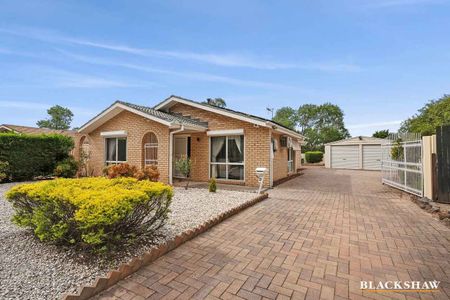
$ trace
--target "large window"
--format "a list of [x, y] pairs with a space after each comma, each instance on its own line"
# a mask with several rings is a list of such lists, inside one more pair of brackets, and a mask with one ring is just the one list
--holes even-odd
[[294, 155], [295, 157], [294, 151], [292, 147], [291, 147], [289, 148], [288, 149], [288, 172], [290, 173], [294, 171]]
[[145, 135], [143, 140], [144, 166], [153, 165], [157, 165], [158, 163], [158, 140], [155, 134], [151, 132]]
[[210, 176], [219, 179], [240, 180], [244, 180], [244, 135], [236, 135], [234, 136], [223, 136], [211, 137], [210, 144], [210, 167], [211, 169]]
[[105, 139], [106, 147], [106, 165], [113, 164], [123, 163], [127, 161], [127, 142], [126, 138], [107, 138]]

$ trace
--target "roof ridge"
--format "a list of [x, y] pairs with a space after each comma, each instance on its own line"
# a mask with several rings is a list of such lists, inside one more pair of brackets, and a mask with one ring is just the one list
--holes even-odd
[[154, 106], [155, 107], [156, 107], [173, 97], [177, 98], [194, 103], [199, 104], [204, 106], [226, 111], [233, 113], [244, 115], [250, 118], [258, 119], [261, 121], [270, 122], [282, 127], [290, 131], [296, 132], [296, 133], [300, 134], [297, 130], [293, 129], [290, 128], [278, 122], [254, 115], [244, 112], [239, 111], [225, 107], [221, 107], [212, 105], [207, 103], [194, 100], [179, 96], [173, 94], [168, 97]]
[[7, 127], [9, 126], [14, 127], [18, 127], [34, 129], [46, 130], [55, 131], [61, 131], [72, 132], [76, 132], [76, 130], [68, 129], [55, 129], [44, 127], [39, 127], [24, 125], [7, 124], [3, 123], [5, 124], [0, 124], [0, 126], [4, 126]]
[[162, 119], [166, 119], [166, 121], [173, 122], [177, 122], [181, 124], [186, 123], [197, 126], [203, 126], [201, 127], [207, 126], [208, 123], [203, 121], [197, 120], [181, 115], [176, 115], [169, 112], [165, 112], [160, 110], [158, 110], [153, 107], [146, 106], [132, 103], [120, 100], [118, 100], [114, 103], [117, 103], [128, 106], [128, 107], [139, 110], [145, 113], [153, 115], [154, 117], [158, 117]]

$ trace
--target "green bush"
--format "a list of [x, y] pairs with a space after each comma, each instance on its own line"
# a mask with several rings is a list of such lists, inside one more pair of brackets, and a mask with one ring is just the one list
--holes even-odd
[[17, 225], [33, 229], [34, 234], [42, 241], [59, 244], [74, 245], [93, 250], [105, 250], [119, 244], [123, 245], [131, 242], [142, 236], [152, 237], [167, 219], [173, 192], [170, 186], [157, 182], [153, 182], [146, 180], [142, 181], [132, 178], [123, 178], [109, 179], [102, 177], [94, 177], [92, 178], [66, 179], [58, 179], [14, 186], [7, 194], [7, 198], [12, 204], [15, 210], [13, 220]]
[[310, 152], [305, 152], [305, 156], [306, 162], [311, 163], [317, 163], [322, 161], [323, 157], [323, 152], [319, 151], [308, 151]]
[[62, 135], [57, 134], [41, 135], [32, 135], [5, 133], [0, 133], [0, 161], [8, 162], [7, 177], [12, 180], [26, 180], [31, 179], [37, 176], [45, 176], [52, 175], [57, 163], [67, 158], [74, 145], [72, 138]]
[[9, 166], [8, 162], [4, 162], [0, 161], [0, 182], [1, 182], [7, 178], [8, 177], [7, 173], [8, 171], [8, 166]]
[[213, 192], [215, 193], [217, 189], [217, 185], [216, 180], [214, 177], [210, 179], [209, 184], [209, 192]]
[[73, 178], [77, 174], [79, 167], [79, 163], [72, 157], [74, 156], [69, 156], [69, 157], [65, 159], [58, 163], [54, 171], [54, 175], [57, 177], [69, 178]]

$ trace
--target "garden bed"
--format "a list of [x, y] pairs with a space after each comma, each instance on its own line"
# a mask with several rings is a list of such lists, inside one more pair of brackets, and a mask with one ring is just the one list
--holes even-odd
[[167, 223], [159, 232], [162, 236], [156, 241], [136, 245], [102, 258], [81, 253], [69, 248], [64, 248], [42, 243], [38, 240], [27, 230], [18, 227], [10, 222], [13, 211], [9, 202], [5, 201], [3, 194], [15, 184], [9, 183], [0, 185], [0, 262], [0, 280], [2, 284], [0, 288], [0, 299], [24, 298], [43, 299], [59, 298], [63, 293], [74, 292], [79, 285], [92, 283], [96, 277], [104, 275], [124, 262], [128, 262], [131, 258], [142, 254], [157, 244], [162, 243], [187, 230], [193, 228], [218, 215], [251, 200], [257, 196], [255, 193], [220, 190], [216, 193], [210, 193], [204, 189], [191, 189], [175, 188], [170, 217]]

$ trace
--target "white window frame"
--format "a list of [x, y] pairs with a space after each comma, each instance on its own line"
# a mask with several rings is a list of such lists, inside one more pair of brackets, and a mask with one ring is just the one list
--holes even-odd
[[[144, 146], [144, 166], [149, 166], [153, 165], [157, 166], [158, 164], [159, 151], [158, 150], [159, 140], [155, 133], [154, 132], [150, 132], [146, 134], [154, 134], [156, 138], [157, 142], [155, 143], [145, 143]], [[156, 159], [146, 159], [147, 155], [146, 154], [147, 149], [155, 149], [156, 147]]]
[[[215, 136], [217, 135], [211, 136], [209, 138], [209, 154], [208, 152], [209, 160], [209, 179], [211, 179], [211, 171], [212, 165], [226, 165], [226, 176], [227, 178], [215, 178], [218, 180], [222, 181], [243, 182], [245, 181], [245, 160], [246, 156], [245, 135], [241, 134], [229, 134], [231, 135]], [[243, 154], [243, 159], [242, 163], [228, 162], [228, 140], [229, 136], [242, 136], [243, 138], [243, 145], [244, 149]], [[211, 138], [215, 137], [214, 138], [220, 137], [224, 137], [225, 138], [226, 154], [226, 162], [211, 162]], [[230, 165], [242, 165], [243, 167], [243, 178], [241, 179], [228, 179], [228, 167]]]
[[147, 143], [145, 144], [144, 145], [145, 157], [147, 157], [146, 153], [147, 149], [156, 149], [156, 159], [144, 159], [144, 164], [145, 166], [158, 165], [158, 143]]
[[[105, 160], [105, 165], [109, 165], [125, 163], [127, 162], [128, 154], [128, 142], [127, 137], [108, 137], [104, 139], [105, 151], [104, 150], [105, 157], [104, 162]], [[107, 141], [110, 139], [115, 139], [116, 151], [116, 159], [115, 161], [111, 161], [107, 160], [108, 156], [107, 151]], [[126, 154], [125, 161], [119, 161], [118, 158], [118, 140], [125, 140], [125, 148]]]
[[288, 162], [287, 160], [288, 173], [290, 173], [294, 172], [294, 152], [293, 147], [289, 147], [291, 148], [288, 148]]

